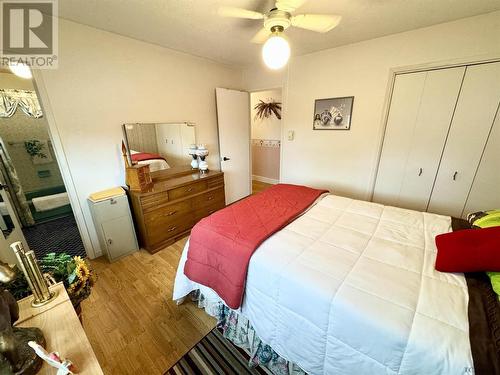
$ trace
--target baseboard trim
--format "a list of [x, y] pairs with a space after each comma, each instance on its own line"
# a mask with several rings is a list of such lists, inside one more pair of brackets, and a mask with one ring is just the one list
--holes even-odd
[[278, 184], [279, 182], [279, 180], [256, 175], [252, 175], [252, 179], [257, 181], [272, 184]]

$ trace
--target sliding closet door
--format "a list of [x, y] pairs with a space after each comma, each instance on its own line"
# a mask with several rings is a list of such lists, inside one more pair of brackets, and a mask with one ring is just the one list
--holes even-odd
[[467, 201], [463, 215], [474, 212], [495, 209], [500, 209], [500, 112], [498, 112], [483, 155]]
[[500, 63], [487, 64], [468, 66], [455, 112], [429, 205], [428, 211], [457, 217], [461, 216], [490, 131], [497, 112], [500, 100]]
[[396, 77], [377, 180], [374, 196], [374, 201], [406, 208], [425, 211], [430, 196], [449, 128], [465, 71], [464, 67], [446, 69], [400, 75]]

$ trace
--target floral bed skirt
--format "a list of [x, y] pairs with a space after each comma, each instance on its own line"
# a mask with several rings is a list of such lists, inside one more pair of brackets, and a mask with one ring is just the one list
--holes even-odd
[[223, 336], [239, 347], [245, 350], [250, 356], [249, 366], [254, 367], [259, 365], [267, 369], [276, 375], [305, 375], [306, 373], [298, 366], [282, 357], [260, 339], [253, 328], [248, 319], [228, 307], [220, 301], [206, 299], [202, 293], [197, 291], [192, 294], [193, 300], [197, 302], [199, 308], [204, 308], [207, 313], [217, 319], [217, 328], [222, 330]]

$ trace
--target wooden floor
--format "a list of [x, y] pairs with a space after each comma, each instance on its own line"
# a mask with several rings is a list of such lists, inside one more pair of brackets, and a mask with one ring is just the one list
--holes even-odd
[[262, 182], [256, 180], [252, 180], [252, 194], [255, 194], [260, 192], [272, 186], [272, 184], [270, 184]]
[[106, 375], [147, 374], [162, 374], [168, 369], [215, 326], [215, 321], [190, 301], [178, 306], [171, 300], [175, 275], [178, 263], [186, 238], [153, 255], [142, 250], [111, 264], [101, 257], [90, 262], [98, 274], [98, 279], [90, 297], [82, 303], [84, 328], [102, 368]]

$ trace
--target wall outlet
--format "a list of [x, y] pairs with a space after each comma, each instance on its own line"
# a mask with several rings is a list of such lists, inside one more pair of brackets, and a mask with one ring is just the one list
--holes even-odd
[[294, 132], [293, 130], [289, 130], [288, 133], [288, 139], [289, 141], [293, 141], [294, 139]]

